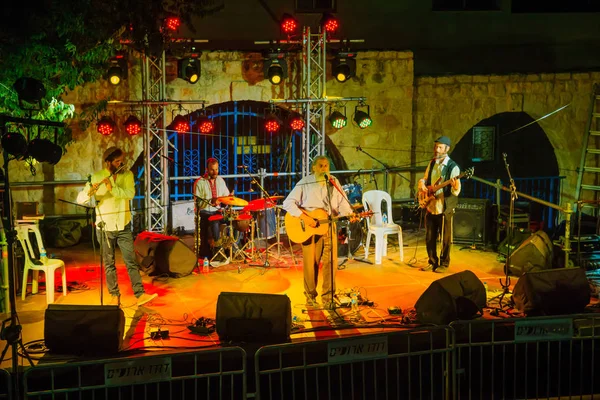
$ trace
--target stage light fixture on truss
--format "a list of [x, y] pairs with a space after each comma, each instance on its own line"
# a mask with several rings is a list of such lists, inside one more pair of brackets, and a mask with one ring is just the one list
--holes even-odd
[[190, 124], [188, 118], [187, 118], [182, 115], [177, 115], [175, 117], [170, 125], [170, 129], [171, 129], [179, 133], [185, 133], [190, 132]]
[[105, 75], [105, 79], [107, 79], [111, 84], [115, 86], [119, 85], [122, 81], [128, 78], [128, 69], [127, 60], [124, 53], [117, 53], [110, 61], [108, 69]]
[[134, 136], [140, 134], [142, 130], [142, 123], [140, 119], [135, 115], [134, 116], [133, 114], [128, 117], [124, 123], [125, 129], [127, 133], [131, 136]]
[[180, 59], [178, 62], [178, 77], [185, 80], [190, 83], [193, 84], [197, 83], [201, 75], [201, 64], [199, 59], [196, 55], [196, 57], [191, 57]]
[[321, 30], [322, 32], [326, 32], [331, 35], [336, 33], [340, 26], [340, 23], [338, 19], [333, 15], [329, 13], [324, 13], [320, 22]]
[[44, 98], [46, 94], [46, 90], [43, 84], [40, 80], [32, 78], [26, 77], [19, 77], [13, 85], [13, 88], [17, 93], [20, 105], [24, 101], [30, 103], [38, 103]]
[[[370, 116], [370, 106], [364, 104], [360, 104], [355, 107], [354, 120], [359, 127], [359, 128], [364, 129], [372, 125], [372, 120]], [[366, 111], [361, 110], [358, 108], [366, 108]]]
[[349, 52], [345, 51], [339, 51], [332, 62], [332, 74], [338, 82], [345, 82], [352, 77], [356, 76], [356, 53]]
[[28, 149], [27, 141], [24, 135], [17, 131], [9, 131], [2, 135], [0, 142], [4, 151], [5, 151], [10, 155], [14, 156], [16, 160], [21, 160], [27, 157], [27, 153]]
[[61, 147], [51, 141], [47, 139], [36, 138], [29, 142], [28, 149], [28, 154], [40, 163], [45, 162], [49, 163], [53, 165], [57, 164], [60, 160], [62, 156], [63, 152]]
[[163, 21], [163, 27], [165, 32], [168, 33], [176, 33], [178, 32], [181, 25], [181, 20], [178, 16], [174, 15], [168, 15]]
[[281, 83], [283, 79], [287, 79], [287, 71], [288, 73], [287, 63], [285, 59], [285, 53], [281, 52], [269, 52], [265, 54], [265, 58], [263, 62], [263, 71], [264, 75], [272, 84], [277, 85]]
[[291, 15], [287, 13], [284, 13], [281, 19], [280, 25], [282, 32], [289, 36], [290, 36], [296, 33], [298, 29], [299, 25], [299, 23], [297, 19]]
[[97, 132], [102, 134], [102, 135], [106, 136], [110, 135], [115, 132], [116, 128], [116, 124], [114, 120], [110, 117], [105, 115], [100, 118], [97, 122]]
[[[347, 125], [346, 108], [345, 106], [334, 106], [328, 118], [328, 119], [332, 127], [336, 129], [342, 129]], [[343, 109], [343, 114], [340, 110]]]
[[278, 108], [271, 104], [271, 108], [265, 110], [264, 126], [266, 131], [270, 133], [275, 133], [279, 131], [283, 123], [282, 120], [278, 114]]
[[302, 131], [305, 125], [305, 122], [302, 116], [298, 113], [294, 111], [293, 111], [289, 113], [288, 121], [288, 125], [292, 131]]

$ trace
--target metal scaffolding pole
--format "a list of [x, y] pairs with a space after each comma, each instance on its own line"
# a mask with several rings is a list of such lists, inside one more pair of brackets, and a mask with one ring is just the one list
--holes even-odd
[[142, 64], [142, 98], [151, 102], [143, 105], [142, 110], [145, 129], [144, 135], [145, 207], [145, 214], [146, 230], [154, 232], [166, 232], [168, 224], [167, 218], [168, 214], [166, 208], [169, 198], [169, 182], [167, 158], [168, 154], [168, 137], [166, 129], [166, 117], [164, 100], [166, 99], [165, 58], [165, 51], [158, 57], [144, 56]]

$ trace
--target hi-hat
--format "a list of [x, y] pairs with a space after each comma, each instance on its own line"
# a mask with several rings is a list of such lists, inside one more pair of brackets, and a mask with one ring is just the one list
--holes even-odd
[[249, 202], [245, 200], [234, 196], [223, 196], [221, 197], [217, 197], [218, 200], [222, 203], [226, 205], [235, 206], [247, 206]]

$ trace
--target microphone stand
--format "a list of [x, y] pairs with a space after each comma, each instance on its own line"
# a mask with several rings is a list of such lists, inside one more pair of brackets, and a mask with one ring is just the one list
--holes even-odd
[[[242, 165], [241, 167], [244, 171], [251, 179], [251, 185], [252, 183], [256, 184], [259, 189], [265, 200], [264, 203], [264, 207], [265, 227], [267, 227], [267, 201], [271, 202], [270, 201], [271, 196], [265, 189], [251, 173], [246, 165]], [[250, 266], [256, 266], [266, 268], [270, 268], [271, 266], [268, 259], [269, 257], [269, 250], [268, 239], [265, 235], [265, 260], [263, 264], [250, 264]], [[278, 229], [278, 221], [275, 228]]]
[[333, 225], [334, 221], [333, 220], [332, 194], [329, 189], [330, 186], [332, 191], [335, 187], [333, 182], [329, 179], [332, 179], [330, 175], [328, 177], [325, 173], [324, 177], [326, 182], [326, 186], [327, 198], [329, 205], [329, 209], [328, 218], [329, 224], [330, 258], [330, 278], [331, 302], [329, 310], [336, 312], [335, 291], [334, 266], [333, 262], [334, 258], [333, 240], [333, 231], [334, 233]]
[[[411, 180], [402, 175], [398, 172], [392, 171], [392, 167], [391, 169], [387, 164], [380, 160], [376, 158], [364, 150], [363, 150], [361, 146], [356, 146], [356, 150], [361, 152], [368, 156], [370, 158], [379, 163], [383, 166], [385, 170], [384, 181], [384, 186], [386, 191], [387, 191], [388, 185], [387, 180], [387, 176], [390, 171], [395, 173], [400, 177], [404, 179], [409, 182]], [[377, 183], [375, 180], [376, 190], [377, 188]]]
[[511, 250], [514, 228], [513, 224], [514, 202], [518, 197], [515, 183], [512, 177], [507, 160], [507, 154], [503, 152], [503, 159], [510, 183], [510, 192], [509, 215], [509, 222], [507, 232], [507, 254], [505, 268], [505, 275], [504, 282], [500, 278], [500, 283], [503, 291], [499, 298], [499, 305], [502, 309], [502, 301], [505, 295], [510, 293], [510, 277], [509, 273], [510, 271], [512, 250]]

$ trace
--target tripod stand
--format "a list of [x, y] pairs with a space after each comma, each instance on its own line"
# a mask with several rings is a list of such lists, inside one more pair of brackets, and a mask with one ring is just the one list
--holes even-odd
[[361, 247], [364, 249], [365, 245], [363, 241], [363, 235], [365, 231], [364, 226], [364, 221], [361, 220], [360, 225], [361, 231], [360, 241], [356, 249], [352, 250], [351, 246], [352, 238], [353, 232], [352, 234], [351, 223], [348, 221], [346, 221], [346, 228], [348, 233], [347, 240], [347, 255], [338, 266], [338, 269], [344, 269], [347, 262], [352, 261], [357, 261], [373, 265], [373, 262], [365, 258], [355, 258], [354, 255]]

